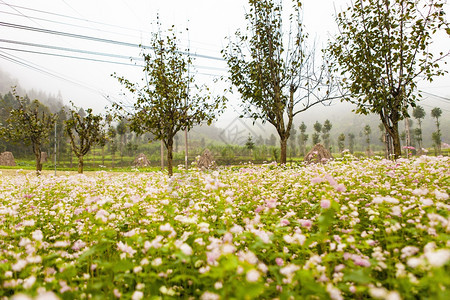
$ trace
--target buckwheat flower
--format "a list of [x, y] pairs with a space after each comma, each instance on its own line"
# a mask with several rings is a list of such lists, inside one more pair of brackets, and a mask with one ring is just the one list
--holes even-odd
[[136, 274], [141, 272], [143, 268], [141, 266], [137, 266], [133, 268], [133, 273], [135, 273]]
[[434, 192], [436, 199], [441, 200], [446, 200], [450, 197], [449, 196], [447, 193], [439, 191], [440, 190], [435, 190]]
[[75, 251], [78, 251], [86, 246], [86, 243], [80, 240], [77, 240], [73, 245], [71, 249]]
[[38, 295], [33, 299], [36, 300], [59, 300], [59, 298], [54, 292], [50, 291], [45, 291], [41, 293], [38, 292]]
[[233, 239], [233, 235], [229, 232], [228, 232], [224, 234], [223, 238], [223, 242], [226, 243], [232, 243]]
[[12, 300], [33, 300], [33, 298], [32, 298], [27, 295], [23, 294], [18, 294], [14, 295], [11, 299]]
[[149, 260], [147, 258], [143, 258], [140, 262], [140, 265], [143, 266], [148, 265], [149, 264]]
[[173, 230], [172, 226], [168, 223], [167, 223], [163, 225], [160, 225], [159, 230], [165, 232], [169, 232], [173, 231]]
[[4, 274], [5, 278], [11, 278], [13, 276], [13, 272], [11, 271], [6, 271]]
[[135, 250], [131, 247], [127, 245], [127, 244], [120, 241], [117, 244], [118, 249], [123, 252], [123, 253], [128, 254], [131, 256], [133, 256], [137, 251]]
[[321, 200], [320, 205], [322, 208], [327, 209], [331, 206], [331, 204], [330, 200], [326, 199], [322, 199], [324, 200]]
[[23, 260], [19, 260], [14, 264], [12, 266], [12, 270], [16, 272], [18, 272], [22, 270], [27, 265], [27, 261], [22, 259]]
[[24, 226], [33, 226], [35, 225], [35, 221], [33, 220], [24, 220], [22, 224]]
[[391, 291], [386, 295], [385, 300], [401, 300], [401, 298], [398, 292], [394, 291]]
[[193, 254], [193, 250], [192, 249], [188, 244], [184, 243], [180, 246], [180, 249], [184, 254], [189, 256]]
[[276, 264], [279, 266], [283, 266], [284, 264], [284, 260], [282, 258], [278, 257], [275, 259]]
[[56, 241], [53, 246], [57, 248], [65, 248], [69, 246], [71, 244], [70, 241]]
[[312, 221], [311, 220], [307, 220], [303, 219], [298, 221], [300, 222], [300, 223], [302, 227], [305, 227], [309, 229], [312, 225]]
[[151, 262], [152, 266], [156, 267], [161, 265], [162, 263], [162, 258], [158, 257], [159, 258], [155, 258], [152, 262], [152, 264]]
[[330, 283], [328, 283], [326, 289], [329, 294], [331, 299], [334, 300], [342, 300], [345, 298], [343, 298], [339, 289], [335, 287]]
[[426, 207], [427, 206], [432, 206], [434, 203], [432, 199], [426, 198], [425, 199], [421, 199], [422, 205]]
[[219, 300], [220, 298], [220, 296], [214, 293], [207, 291], [203, 293], [200, 298], [202, 300]]
[[259, 277], [260, 277], [260, 273], [256, 270], [254, 269], [250, 269], [246, 274], [246, 280], [249, 282], [254, 282], [258, 281]]
[[36, 231], [32, 232], [32, 238], [37, 241], [42, 241], [43, 237], [43, 234], [41, 230], [34, 230]]
[[423, 264], [423, 259], [417, 258], [409, 258], [407, 262], [407, 265], [412, 268], [415, 268]]
[[214, 288], [217, 290], [222, 288], [223, 286], [222, 282], [218, 281], [214, 284]]
[[121, 298], [122, 295], [116, 287], [113, 291], [114, 296], [117, 298]]
[[386, 289], [384, 288], [373, 287], [369, 289], [369, 294], [374, 298], [381, 299], [385, 299], [388, 293]]
[[131, 237], [137, 234], [136, 230], [134, 229], [131, 230], [127, 232], [123, 233], [123, 236], [127, 237]]
[[450, 259], [450, 250], [448, 249], [438, 249], [440, 250], [426, 252], [425, 255], [430, 265], [434, 267], [440, 267], [446, 264]]
[[143, 290], [145, 288], [145, 284], [143, 283], [138, 283], [136, 286], [136, 290]]
[[335, 190], [338, 192], [345, 192], [346, 190], [346, 189], [345, 185], [341, 183], [342, 184], [339, 184], [335, 186]]
[[300, 267], [296, 265], [292, 264], [290, 264], [285, 267], [279, 270], [282, 275], [289, 276], [295, 272], [300, 269]]
[[230, 244], [224, 244], [222, 247], [222, 253], [225, 254], [230, 254], [235, 252], [236, 251], [236, 247], [234, 245]]
[[243, 227], [239, 225], [234, 225], [230, 230], [231, 233], [240, 233], [244, 231]]
[[36, 277], [32, 275], [32, 276], [29, 277], [25, 279], [22, 285], [24, 289], [29, 289], [33, 286], [36, 281]]
[[419, 252], [420, 249], [418, 247], [412, 246], [405, 246], [401, 251], [402, 254], [401, 257], [403, 259], [411, 256], [414, 255]]
[[134, 293], [132, 295], [131, 299], [134, 300], [139, 300], [143, 298], [144, 297], [144, 293], [141, 291], [134, 291]]
[[19, 241], [19, 246], [21, 247], [25, 247], [31, 243], [31, 240], [27, 238], [21, 238], [20, 243]]

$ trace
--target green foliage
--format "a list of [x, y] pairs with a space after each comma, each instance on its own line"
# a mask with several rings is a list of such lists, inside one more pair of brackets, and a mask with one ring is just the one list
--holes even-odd
[[331, 84], [326, 86], [321, 94], [320, 89], [327, 79], [325, 67], [315, 68], [314, 59], [314, 52], [307, 49], [305, 41], [306, 40], [301, 17], [301, 0], [292, 0], [293, 13], [289, 17], [288, 26], [290, 30], [287, 38], [283, 33], [283, 5], [273, 0], [249, 0], [250, 10], [245, 16], [248, 23], [246, 33], [239, 30], [235, 33], [236, 39], [234, 43], [231, 39], [229, 44], [222, 52], [228, 65], [230, 74], [229, 79], [232, 85], [236, 87], [242, 98], [243, 116], [259, 119], [274, 126], [280, 138], [281, 150], [281, 163], [286, 163], [286, 144], [291, 132], [293, 118], [313, 105], [323, 102], [330, 94]]
[[395, 156], [401, 156], [399, 137], [398, 122], [408, 115], [408, 108], [416, 106], [417, 96], [414, 92], [420, 76], [431, 82], [435, 76], [443, 75], [444, 71], [439, 66], [438, 62], [448, 54], [441, 53], [436, 59], [428, 49], [432, 41], [432, 34], [448, 25], [444, 18], [445, 14], [443, 8], [444, 0], [426, 0], [422, 1], [404, 0], [357, 0], [348, 9], [337, 14], [336, 20], [341, 32], [329, 46], [329, 53], [333, 60], [335, 72], [342, 76], [342, 85], [348, 93], [343, 99], [357, 104], [356, 112], [363, 114], [373, 113], [378, 114], [393, 142]]
[[65, 122], [65, 132], [69, 137], [73, 153], [78, 157], [78, 172], [83, 173], [84, 162], [83, 158], [89, 151], [93, 145], [101, 142], [106, 137], [102, 130], [103, 124], [102, 125], [103, 117], [100, 115], [94, 115], [92, 109], [87, 109], [86, 111], [79, 109], [72, 105], [72, 109], [69, 110], [68, 114], [69, 114], [68, 118]]
[[[137, 100], [133, 107], [133, 111], [129, 112], [122, 105], [115, 105], [118, 109], [124, 112], [131, 130], [138, 134], [151, 133], [154, 139], [163, 141], [167, 150], [169, 175], [172, 175], [173, 137], [181, 130], [189, 130], [194, 126], [204, 122], [210, 124], [223, 109], [226, 98], [220, 97], [212, 99], [207, 88], [195, 85], [194, 77], [187, 71], [192, 62], [191, 57], [179, 49], [179, 41], [175, 33], [175, 29], [173, 26], [165, 37], [159, 32], [152, 35], [150, 51], [143, 49], [142, 55], [145, 61], [144, 74], [147, 81], [145, 85], [134, 83], [123, 77], [114, 76], [128, 90], [135, 95]], [[188, 95], [193, 87], [197, 91], [192, 95]]]
[[9, 110], [4, 126], [0, 128], [0, 136], [7, 140], [17, 142], [23, 142], [27, 145], [32, 147], [33, 152], [35, 156], [37, 175], [42, 169], [41, 156], [41, 152], [43, 144], [47, 143], [49, 135], [52, 129], [57, 117], [51, 113], [47, 107], [42, 104], [37, 100], [31, 101], [26, 97], [22, 97], [17, 94], [15, 89], [13, 89], [13, 94], [14, 100], [8, 97], [10, 106]]

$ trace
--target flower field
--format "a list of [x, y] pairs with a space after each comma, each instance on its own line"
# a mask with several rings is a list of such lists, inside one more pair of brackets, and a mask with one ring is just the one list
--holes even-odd
[[273, 164], [221, 169], [209, 172], [193, 171], [177, 174], [170, 179], [162, 173], [139, 173], [117, 174], [100, 172], [93, 176], [37, 176], [32, 175], [0, 176], [0, 299], [151, 299], [155, 298], [216, 299], [297, 299], [301, 298], [324, 299], [450, 299], [450, 248], [449, 159], [445, 157], [422, 157], [410, 160], [402, 159], [395, 162], [379, 159], [355, 160], [349, 157], [322, 165], [280, 167]]

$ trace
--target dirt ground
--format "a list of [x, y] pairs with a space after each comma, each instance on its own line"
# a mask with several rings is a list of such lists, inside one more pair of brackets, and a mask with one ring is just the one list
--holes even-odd
[[[9, 169], [4, 169], [0, 168], [0, 176], [15, 176], [24, 174], [28, 174], [30, 173], [34, 174], [37, 172], [34, 170], [29, 170]], [[56, 174], [58, 176], [67, 176], [79, 174], [75, 171], [57, 171]], [[42, 173], [44, 175], [54, 175], [56, 171], [52, 170], [43, 170]], [[98, 171], [84, 171], [83, 174], [87, 176], [91, 175], [95, 175]], [[113, 172], [119, 174], [122, 172]]]

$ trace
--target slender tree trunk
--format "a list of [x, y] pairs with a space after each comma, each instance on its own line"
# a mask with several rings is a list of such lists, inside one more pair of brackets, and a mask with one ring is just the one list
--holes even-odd
[[401, 146], [399, 133], [398, 128], [398, 123], [394, 123], [392, 127], [392, 138], [394, 154], [394, 159], [397, 159], [401, 157]]
[[280, 164], [286, 164], [287, 156], [287, 138], [283, 137], [280, 137], [280, 145], [281, 149], [280, 158]]
[[104, 154], [105, 146], [102, 146], [102, 153], [101, 151], [102, 155], [101, 153], [102, 157], [102, 165], [105, 166], [105, 155]]
[[167, 147], [167, 160], [168, 166], [167, 165], [168, 170], [168, 174], [170, 178], [173, 174], [173, 138], [169, 138], [168, 140]]
[[42, 170], [41, 155], [41, 150], [39, 146], [40, 145], [33, 145], [33, 150], [35, 155], [36, 163], [36, 174], [39, 175]]
[[83, 156], [79, 155], [81, 156], [78, 156], [78, 173], [81, 174], [83, 173], [83, 167], [84, 165]]

